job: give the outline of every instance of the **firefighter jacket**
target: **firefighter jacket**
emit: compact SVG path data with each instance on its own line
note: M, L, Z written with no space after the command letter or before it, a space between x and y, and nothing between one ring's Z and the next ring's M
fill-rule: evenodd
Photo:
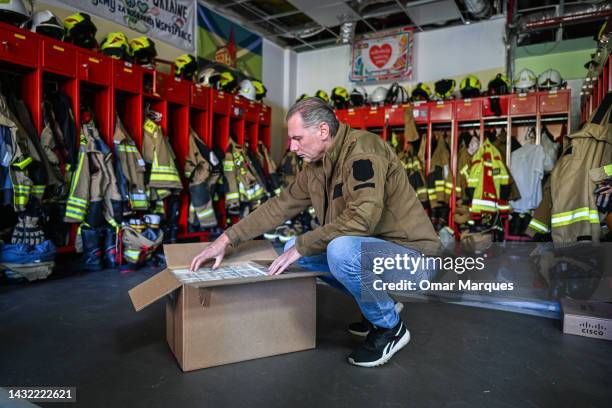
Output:
M156 211L162 213L163 199L182 190L182 185L178 171L175 164L175 155L169 143L163 134L161 127L148 118L144 123L144 127L142 152L146 167L145 183L149 191L149 197L151 201L156 201Z
M410 145L408 149L400 153L398 157L402 163L407 174L411 185L415 191L419 200L424 207L429 207L429 198L425 179L423 165L415 153L411 150Z
M506 158L507 150L507 133L505 129L502 129L500 132L492 142L493 146L497 148L500 153L503 164L507 167L507 162ZM510 192L508 197L508 201L512 200L513 201L519 200L521 197L518 187L514 181L513 177L511 173L509 173L508 184L510 187ZM516 139L512 138L512 146L516 145L520 148L520 145ZM514 147L511 148L514 150Z
M190 127L189 142L189 146L184 168L185 176L188 179L190 195L189 222L192 225L198 225L202 228L209 228L217 225L217 221L213 207L212 191L219 178L219 162L216 156L205 144L200 138L194 130Z
M21 143L17 124L13 121L4 97L0 94L0 151L1 155L0 159L1 171L0 182L2 182L3 198L3 204L10 204L11 200L16 212L25 211L32 189L33 184L27 173L27 167L32 163L32 159L29 155L27 149L22 140Z
M300 255L307 256L322 253L333 239L343 236L369 236L376 237L431 254L437 253L439 240L417 197L408 180L405 170L390 146L378 136L366 131L354 130L341 123L321 161L309 163L297 174L294 181L285 188L280 195L269 200L247 217L226 231L228 238L234 244L256 237L298 214L310 205L314 207L317 218L321 221L321 226L297 237L295 246Z
M484 143L474 155L468 179L467 193L471 200L470 211L472 218L479 219L482 214L489 213L507 213L510 209L508 202L508 198L510 190L509 181L509 175L506 167L503 162L500 152L486 137Z
M427 188L429 201L432 208L445 206L449 203L452 190L452 176L450 170L450 152L446 140L446 135L438 133L436 136L436 146L431 156L429 171L427 178Z
M129 203L130 210L148 210L149 204L145 186L145 163L134 141L123 125L118 116L116 117L115 130L113 140L115 159L115 168L118 181L119 190L124 204ZM128 206L124 205L124 213Z
M104 225L104 219L117 229L122 219L121 204L121 197L118 189L112 161L112 153L110 149L101 138L92 120L82 125L78 160L76 168L73 173L64 219L65 222L84 222L92 228L96 228Z
M542 201L534 213L527 232L531 235L550 231L554 243L569 243L581 240L599 241L600 235L600 222L594 192L595 184L590 175L590 171L612 163L612 129L611 125L612 93L608 92L598 108L580 130L568 136L569 141L561 157L557 162L550 176L550 189L544 189Z
M225 197L226 203L226 208L233 211L239 208L241 204L255 204L256 201L263 197L264 193L263 187L258 183L257 179L253 174L242 147L236 143L230 138L223 162L223 171L228 183L228 190Z
M267 190L273 195L280 195L281 183L276 164L270 157L269 152L265 145L260 141L258 143L258 153L263 166L266 177Z
M288 150L285 154L281 160L280 165L280 171L282 186L285 187L292 183L302 167L302 162L295 152L292 152Z

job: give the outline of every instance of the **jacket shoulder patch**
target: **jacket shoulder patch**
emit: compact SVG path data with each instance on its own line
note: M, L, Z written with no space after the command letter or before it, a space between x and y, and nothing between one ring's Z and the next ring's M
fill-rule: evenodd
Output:
M367 159L361 159L353 162L352 166L353 174L354 179L358 181L365 181L370 179L374 176L374 172L373 167L371 160Z

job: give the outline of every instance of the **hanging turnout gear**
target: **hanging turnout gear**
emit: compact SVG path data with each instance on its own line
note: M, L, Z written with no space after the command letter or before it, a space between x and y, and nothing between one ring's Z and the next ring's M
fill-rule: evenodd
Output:
M102 53L115 59L119 59L127 61L131 60L130 59L130 49L129 45L128 40L125 34L121 32L111 32L105 36L100 45L100 49Z
M437 81L436 81L434 85L435 95L437 99L442 100L451 99L455 88L456 84L455 80L451 79L442 79Z
M335 109L344 109L348 107L349 100L349 96L348 92L345 88L341 87L334 87L331 92L331 100Z
M534 213L526 233L532 236L538 233L551 232L554 243L570 243L583 240L600 241L600 225L593 176L600 171L594 169L604 168L612 162L612 132L610 128L612 121L612 93L608 92L599 106L580 130L568 135L569 142L550 175L548 186L544 188L542 201Z
M117 114L115 122L115 130L113 138L116 176L117 176L119 191L122 197L123 209L124 214L129 213L128 209L144 211L148 209L149 205L145 184L145 163L134 141L123 125Z
M473 75L469 75L463 79L460 84L460 92L463 98L474 98L480 96L481 88L481 84L479 79Z
M164 136L161 127L151 120L147 119L144 124L142 152L146 167L145 183L149 191L149 197L151 202L155 202L155 213L164 213L163 199L169 197L173 194L178 194L182 188L182 184L175 163L175 155L167 140Z
M0 22L6 23L12 25L19 27L23 26L25 22L29 19L29 14L24 4L23 0L4 0L0 2Z
M217 226L217 219L213 208L212 191L220 176L220 163L213 151L209 149L193 129L194 128L190 128L189 141L189 147L184 167L185 175L189 184L190 199L189 212L189 224L198 229L209 228Z
M535 89L537 77L530 69L524 68L517 75L513 81L513 85L516 91L521 92L527 92Z
M352 107L360 107L364 105L367 100L368 96L367 93L364 88L360 87L355 87L352 91L350 95L350 103Z
M155 43L149 37L144 36L133 38L130 42L130 47L132 56L135 63L139 65L148 66L152 67L154 64L154 60L157 56L157 52L155 47Z
M85 222L89 227L94 228L102 227L105 219L112 227L118 228L122 220L122 214L121 197L117 186L117 182L112 162L112 154L110 149L101 138L92 120L82 125L81 130L78 164L73 174L66 209L64 220L66 222L78 223Z
M1 169L0 178L4 192L3 197L3 204L12 204L16 212L25 211L32 191L33 185L32 181L28 175L28 171L27 167L31 164L33 160L27 149L27 143L24 143L23 137L11 115L4 96L0 95L0 150L2 154L0 158Z
M490 142L488 138L485 138L484 142L473 157L468 179L467 196L471 199L470 210L471 217L474 219L480 219L483 214L507 213L510 209L508 202L510 193L509 174L502 158L500 151Z
M425 84L423 83L418 83L414 89L413 90L411 96L412 101L427 101L430 99L431 95L431 91L429 87Z
M258 143L258 152L261 157L261 162L263 163L264 171L266 175L266 182L268 191L271 195L276 196L280 194L281 188L281 184L279 175L277 172L277 167L273 160L270 157L268 150L261 140Z
M97 31L97 27L93 23L90 16L87 14L82 12L78 12L69 16L64 19L65 35L65 41L76 45L80 47L92 50L98 47L95 37Z
M49 37L59 40L62 40L64 36L64 28L60 20L49 10L42 10L35 13L32 18L31 27L31 31Z
M258 182L248 164L248 161L241 145L238 145L231 137L228 146L223 162L223 168L224 174L228 182L228 191L225 197L228 213L236 215L253 205L265 194L263 187Z
M176 58L174 65L174 72L175 76L187 80L192 80L194 75L197 71L198 67L197 61L195 57L189 54L183 54Z

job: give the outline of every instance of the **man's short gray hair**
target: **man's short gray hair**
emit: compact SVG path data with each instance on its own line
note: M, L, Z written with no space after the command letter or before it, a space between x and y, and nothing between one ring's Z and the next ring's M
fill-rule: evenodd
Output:
M328 124L331 137L335 136L339 127L339 123L333 110L322 100L316 97L310 97L300 101L291 106L287 113L286 118L287 122L294 114L298 113L301 115L303 122L305 128L313 128L324 122Z

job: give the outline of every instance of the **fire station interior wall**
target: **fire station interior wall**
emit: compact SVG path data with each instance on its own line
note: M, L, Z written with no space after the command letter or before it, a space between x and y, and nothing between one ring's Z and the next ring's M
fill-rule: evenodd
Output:
M108 33L118 31L124 32L129 39L142 36L142 33L137 32L117 23L101 18L97 16L91 15L92 20L97 28L96 38L99 44ZM49 10L62 20L66 17L80 10L69 5L52 0L41 0L34 3L34 11L45 10ZM158 53L158 58L166 60L173 61L180 55L184 54L186 51L165 43L157 39L153 39Z
M472 74L479 77L484 87L497 72L505 71L506 52L503 39L505 22L504 18L497 18L483 22L438 29L424 32L416 32L413 57L414 70L412 80L400 82L410 89L419 82L426 82L433 86L434 81L444 78L455 79L458 84L465 75ZM320 88L329 93L334 86L342 86L349 90L355 85L349 81L350 70L351 48L347 45L333 47L320 50L302 52L298 54L297 78L295 96L305 93L311 95ZM392 80L385 83L364 84L368 93L380 85L388 86Z

